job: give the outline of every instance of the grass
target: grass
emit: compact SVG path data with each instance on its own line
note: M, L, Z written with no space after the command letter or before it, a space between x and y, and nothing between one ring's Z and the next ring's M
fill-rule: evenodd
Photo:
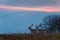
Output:
M0 40L60 40L60 35L59 34L55 34L46 36L42 35L38 35L26 34L0 34Z

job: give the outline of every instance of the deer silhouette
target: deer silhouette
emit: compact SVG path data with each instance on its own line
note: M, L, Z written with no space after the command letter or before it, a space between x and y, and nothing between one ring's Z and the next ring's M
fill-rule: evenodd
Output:
M44 25L46 28L46 30L44 30L40 28L41 29L38 28L38 34L45 35L47 35L47 30L46 32L47 28L46 25L42 23L39 23L41 24L37 26L40 27L42 27Z
M37 34L37 30L35 29L30 28L34 25L32 23L31 27L30 25L28 29L30 30L31 34Z

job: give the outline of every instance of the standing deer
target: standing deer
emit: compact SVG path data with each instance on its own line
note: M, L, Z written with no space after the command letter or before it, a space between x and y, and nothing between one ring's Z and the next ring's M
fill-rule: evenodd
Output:
M30 25L28 29L30 30L31 34L37 34L37 30L35 29L30 28L34 25L32 23L31 27Z
M46 29L46 30L40 28L39 30L38 28L38 34L45 35L47 35L47 30L46 32L47 28ZM46 25L42 23L39 25L38 26L38 27L42 27L44 25L46 28Z

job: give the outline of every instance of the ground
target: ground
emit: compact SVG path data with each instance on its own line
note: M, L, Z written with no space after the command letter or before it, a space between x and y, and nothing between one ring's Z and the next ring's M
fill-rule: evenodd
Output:
M45 35L47 36L42 35L38 35L26 34L0 34L0 40L60 40L60 35L59 34L57 35L58 34L54 35L56 34L52 35Z

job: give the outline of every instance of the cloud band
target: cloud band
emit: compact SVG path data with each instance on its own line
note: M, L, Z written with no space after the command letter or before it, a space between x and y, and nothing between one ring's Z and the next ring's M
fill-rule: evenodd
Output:
M55 6L49 6L37 7L20 7L12 6L0 5L0 9L2 9L13 10L13 11L16 10L20 10L24 11L22 10L27 11L38 11L49 12L60 12L60 7L55 7L57 6L53 7Z

